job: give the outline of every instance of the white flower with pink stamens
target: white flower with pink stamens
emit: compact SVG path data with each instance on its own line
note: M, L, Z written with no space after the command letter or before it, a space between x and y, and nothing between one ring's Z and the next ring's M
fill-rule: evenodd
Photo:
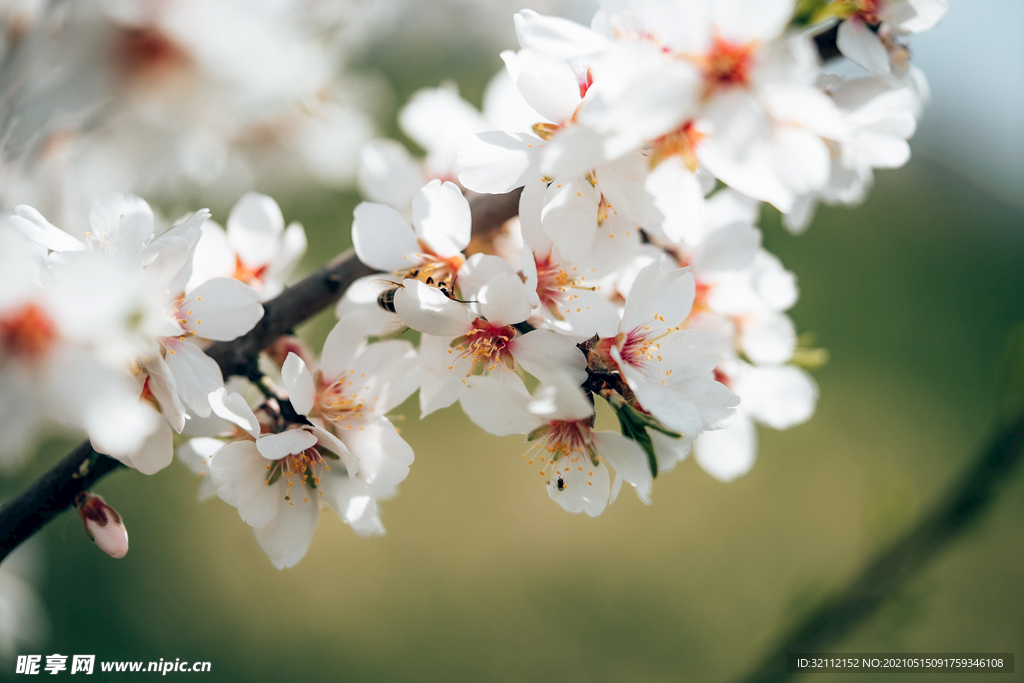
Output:
M684 329L683 324L690 312L695 294L694 278L688 269L673 268L664 257L640 270L630 290L616 336L603 338L597 343L596 352L613 368L618 370L644 410L655 417L666 427L692 439L704 430L721 428L733 418L739 398L711 376L717 361L715 338L701 331Z
M855 0L849 4L854 10L839 26L836 42L837 47L844 56L875 75L885 77L906 72L909 55L907 48L896 39L908 33L919 33L930 29L942 18L948 9L948 0Z
M267 195L251 192L242 196L231 210L226 225L226 230L209 219L202 225L202 234L196 247L192 274L186 289L192 290L214 277L231 277L257 289L264 301L274 297L282 291L287 280L305 253L308 244L302 224L293 222L286 227L282 213L277 203Z
M416 280L405 280L402 287L395 295L395 308L404 323L413 329L422 332L421 357L425 373L420 393L422 416L453 403L467 386L466 378L474 375L489 374L522 383L515 371L519 368L543 380L558 374L567 377L578 385L586 379L586 360L572 339L548 330L535 330L522 334L514 327L529 317L532 311L527 290L517 276L509 272L500 272L475 292L472 307L449 299L436 289Z
M449 292L454 291L459 270L466 261L462 251L470 242L472 221L469 205L458 186L453 183L433 180L419 190L412 201L412 225L393 208L387 205L364 202L356 206L352 230L353 247L361 261L371 267L400 276L418 279L429 285L445 288Z
M469 380L470 391L460 397L461 407L475 424L498 437L525 433L533 446L523 457L544 477L549 496L570 512L585 512L590 516L598 516L616 497L623 481L631 483L642 501L649 504L652 479L645 454L637 444L618 433L592 429L593 407L580 388L567 379L556 377L540 386L532 398L521 383L502 382L493 377L474 377ZM615 472L615 480L611 484L607 463Z

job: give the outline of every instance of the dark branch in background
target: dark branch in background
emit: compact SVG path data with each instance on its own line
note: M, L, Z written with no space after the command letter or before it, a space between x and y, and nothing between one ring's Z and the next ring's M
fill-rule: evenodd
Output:
M931 510L911 529L874 558L841 594L821 606L787 635L752 674L742 680L746 683L777 683L788 679L792 674L787 673L787 653L827 652L830 645L838 642L860 624L900 586L961 535L972 523L977 521L998 495L997 484L1018 466L1024 454L1024 415L997 432L966 471L959 476Z
M335 303L356 279L378 272L359 261L350 249L328 265L287 289L278 296L264 304L265 316L249 333L233 341L212 344L206 351L219 365L225 377L236 374L256 379L259 375L256 363L257 356L279 337L292 332L295 327ZM117 460L94 452L86 440L19 495L0 509L0 561L19 545L64 510L72 506L76 495L113 470L123 467ZM519 191L504 195L473 195L471 201L474 237L486 238L518 213Z

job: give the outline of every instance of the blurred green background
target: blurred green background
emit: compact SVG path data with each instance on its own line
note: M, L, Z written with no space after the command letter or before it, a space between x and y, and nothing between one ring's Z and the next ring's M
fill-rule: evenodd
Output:
M773 210L762 216L766 244L798 275L803 295L792 315L832 356L816 375L822 391L818 412L812 422L784 433L762 430L760 460L749 475L729 485L716 482L690 460L656 481L653 506L644 506L628 491L598 519L566 514L548 498L535 473L520 460L521 438L496 439L475 428L455 407L420 423L413 402L399 409L402 431L418 457L398 497L382 506L387 536L366 541L331 514L324 513L309 555L293 570L275 571L234 509L218 500L196 505L197 480L178 463L153 478L121 470L96 488L125 517L132 551L120 562L107 557L86 538L77 515L67 512L39 534L50 566L39 586L49 610L51 636L39 653L96 654L99 660L211 660L210 681L338 680L353 681L728 681L757 665L776 640L829 594L842 588L873 553L910 526L965 469L993 423L1003 345L1012 328L1024 319L1024 211L919 153L905 169L881 173L868 202L854 209L822 209L806 236L787 235ZM1004 481L999 498L982 522L942 554L833 651L860 652L1024 652L1024 547L1024 472ZM393 83L398 103L414 90L455 76L465 96L478 103L485 81L499 66L496 47L454 37L379 49L365 59ZM310 239L307 270L346 246L355 194L281 198L286 218L304 222ZM0 495L10 496L64 454L69 443L52 440L20 478L0 482ZM329 311L302 330L316 344L334 322ZM941 680L974 680L978 677L943 674ZM228 207L211 207L222 220Z

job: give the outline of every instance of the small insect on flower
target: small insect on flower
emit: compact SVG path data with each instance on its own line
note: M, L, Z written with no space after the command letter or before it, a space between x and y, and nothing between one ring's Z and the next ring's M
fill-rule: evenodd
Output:
M394 298L397 291L405 287L404 285L386 280L377 280L374 282L379 282L384 287L377 297L377 304L383 309L391 313L396 313L394 302Z
M567 484L561 476L558 476L557 481L557 489L561 492L567 490Z

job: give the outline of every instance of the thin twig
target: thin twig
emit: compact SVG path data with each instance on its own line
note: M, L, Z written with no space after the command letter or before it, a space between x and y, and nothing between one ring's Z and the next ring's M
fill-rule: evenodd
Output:
M213 344L205 352L219 364L225 377L236 374L250 377L259 354L279 337L292 331L296 326L335 303L356 279L378 272L359 261L350 249L325 267L292 286L273 299L264 303L264 317L249 333L233 341ZM0 510L0 562L19 545L61 512L71 506L77 493L91 486L106 474L123 466L118 461L94 452L89 442L85 441ZM505 195L473 195L470 201L474 236L481 237L490 235L518 213L519 190Z
M790 632L750 675L742 679L745 683L776 683L787 680L787 654L825 652L862 622L901 584L909 579L941 551L951 545L970 524L977 521L998 495L997 484L1006 478L1024 457L1024 415L996 432L964 473L958 477L930 511L912 528L875 557L840 595L822 605Z

